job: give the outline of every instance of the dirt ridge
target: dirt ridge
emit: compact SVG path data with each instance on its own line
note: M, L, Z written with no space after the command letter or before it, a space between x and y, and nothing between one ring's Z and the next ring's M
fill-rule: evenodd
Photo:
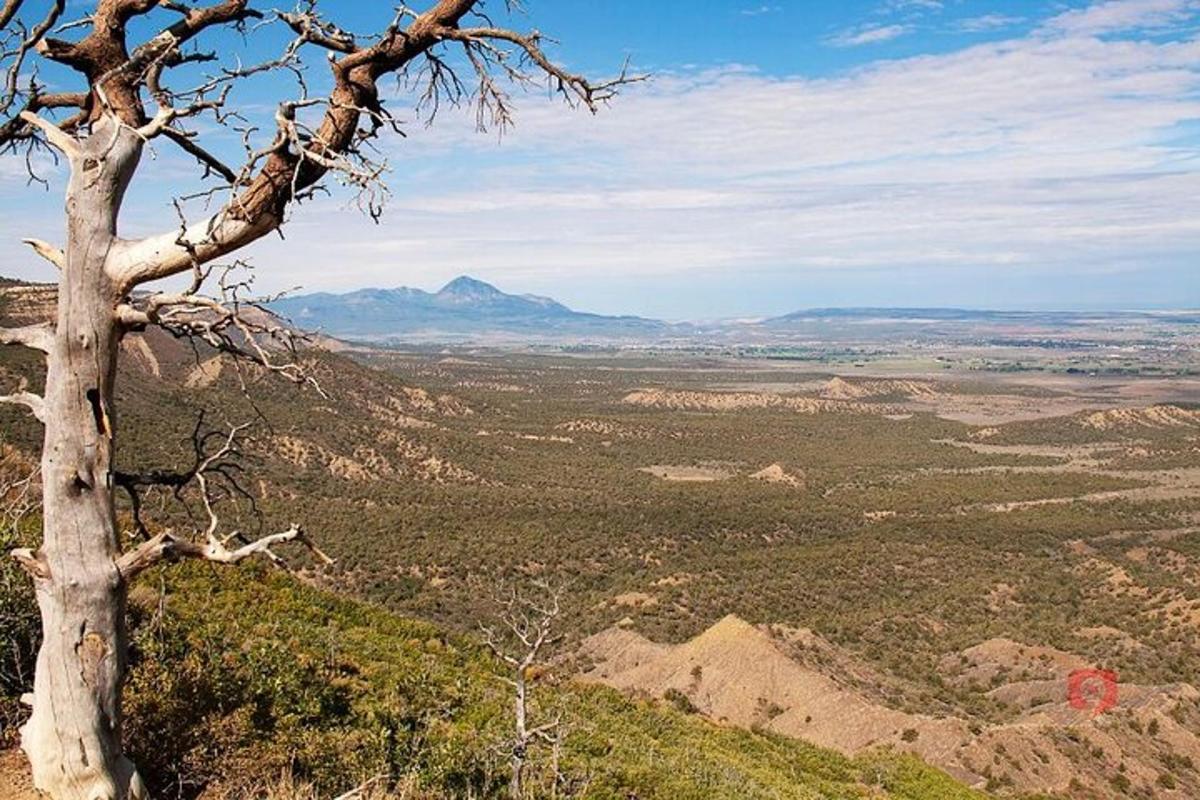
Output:
M1163 686L1121 685L1119 709L1099 716L1070 704L1067 686L1070 673L1089 666L1083 657L1053 648L1028 645L1008 639L994 639L946 656L941 667L950 682L974 688L1012 709L1011 720L995 723L957 717L915 714L891 708L858 690L848 678L806 664L795 647L835 652L839 649L808 630L793 638L729 615L687 642L676 645L656 643L627 628L611 628L584 641L579 652L585 663L594 664L581 679L652 697L683 695L696 710L717 722L799 738L852 755L880 746L915 753L962 781L981 788L997 780L1020 792L1066 792L1080 785L1104 799L1124 797L1105 776L1108 764L1121 762L1124 775L1139 785L1153 785L1163 771L1163 750L1200 760L1200 739L1178 710L1196 707L1200 691L1186 683ZM1179 782L1179 792L1163 791L1162 797L1187 797L1198 788ZM848 663L853 657L843 652L834 662ZM1155 738L1134 730L1157 731Z

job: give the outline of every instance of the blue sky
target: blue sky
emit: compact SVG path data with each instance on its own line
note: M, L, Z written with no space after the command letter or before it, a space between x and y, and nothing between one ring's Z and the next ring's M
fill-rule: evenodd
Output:
M1052 308L1200 307L1200 0L1009 0L777 0L644 3L633 0L526 0L527 15L505 21L558 38L554 54L574 69L608 75L627 57L654 80L628 90L598 117L567 109L538 92L518 95L517 127L503 138L475 133L469 112L448 111L427 130L402 89L390 101L410 135L386 143L392 194L381 226L365 220L340 188L295 212L282 243L274 238L251 249L262 289L332 290L403 285L430 288L466 272L510 290L550 294L580 309L678 318L764 315L829 304ZM60 239L61 179L47 192L23 187L23 164L0 164L0 272L47 280L46 270L16 244L24 235ZM129 199L122 232L134 237L175 225L164 202L196 186L186 161L160 144ZM385 12L385 4L327 4L348 27L369 30ZM280 85L260 81L241 96L257 113L267 113ZM245 45L247 58L276 46L281 37L265 31ZM243 46L228 38L216 41L223 51Z

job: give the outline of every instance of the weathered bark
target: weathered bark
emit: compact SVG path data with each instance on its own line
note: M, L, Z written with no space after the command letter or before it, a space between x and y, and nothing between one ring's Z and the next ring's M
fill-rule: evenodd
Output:
M481 624L486 644L499 659L513 669L513 677L504 679L514 689L514 735L510 742L509 757L511 772L508 795L514 800L519 800L525 796L524 773L530 747L538 741L550 741L549 731L560 731L561 717L535 727L529 728L528 709L531 670L545 647L554 643L557 639L551 636L552 628L561 610L558 590L538 581L535 586L547 594L545 603L523 596L515 589L499 600L503 608L499 619L509 633L501 635L493 628ZM506 650L505 638L513 646L523 648L520 656ZM557 782L557 765L554 776Z
M124 192L140 156L141 141L130 129L115 130L113 121L101 124L70 158L71 175L66 202L68 225L64 267L60 277L56 328L47 361L44 444L42 461L44 522L43 543L37 556L42 574L35 577L44 635L36 669L32 715L22 731L22 745L31 763L35 785L56 800L124 800L146 796L140 780L121 750L121 691L126 659L125 603L127 590L116 562L120 555L113 496L114 415L113 396L120 331L115 311L121 297L104 267L116 235L116 219Z
M372 197L384 168L363 154L364 143L394 122L381 103L376 81L428 56L427 98L466 99L462 83L435 49L450 42L458 46L479 79L477 99L501 127L512 119L496 74L522 86L540 72L566 100L594 111L631 77L595 84L554 64L542 51L540 34L459 26L480 0L430 0L424 14L403 13L368 43L321 19L313 2L275 17L298 35L279 60L221 73L190 91L172 92L162 81L165 70L208 57L183 47L209 28L237 25L260 16L248 0L212 0L201 4L152 0L98 0L78 42L48 36L67 4L54 0L35 24L20 23L21 0L0 0L0 33L19 32L17 49L0 54L14 77L30 53L80 73L87 90L51 93L33 77L27 90L1 86L0 150L44 141L67 155L72 170L67 195L67 244L63 251L37 239L26 242L61 271L57 325L0 331L0 344L20 344L45 352L48 366L44 398L23 390L0 396L0 403L24 404L46 425L43 456L44 543L37 553L14 552L36 583L45 636L36 669L32 716L21 733L37 786L55 800L124 800L146 797L139 777L121 752L121 688L126 661L125 583L140 571L164 560L185 557L231 564L285 542L308 543L298 526L231 551L217 534L215 513L203 545L164 533L124 556L120 553L113 499L114 416L113 393L120 336L126 328L163 323L162 307L196 300L198 285L180 301L162 295L144 311L125 301L138 286L192 270L230 254L281 226L288 207L333 171ZM329 51L333 88L329 96L280 103L274 139L264 148L250 150L242 170L228 168L174 122L211 111L221 125L238 116L224 107L231 83L258 73L297 68L300 49L311 46ZM145 142L161 135L228 180L233 198L209 219L138 240L119 240L116 219ZM526 728L524 674L518 697L518 750L514 751L514 791L519 795L525 749L554 725ZM128 46L128 25L160 9L182 16L137 47ZM557 613L557 598L538 629L511 629L529 649L523 670L547 641L549 620ZM324 103L323 120L310 131L297 123L296 110ZM77 111L59 122L37 112L51 108ZM287 375L258 348L258 363ZM143 105L149 97L158 108L151 117Z
M511 765L510 796L514 800L521 800L524 794L523 783L524 766L529 744L529 734L527 728L526 693L526 679L524 667L518 667L514 683L515 693L515 737L510 758Z

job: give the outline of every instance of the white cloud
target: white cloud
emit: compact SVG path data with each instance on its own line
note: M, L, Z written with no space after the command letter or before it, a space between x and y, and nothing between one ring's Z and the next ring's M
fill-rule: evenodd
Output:
M830 78L770 77L741 67L661 76L648 85L632 87L599 116L569 112L535 92L521 99L516 130L498 147L494 136L473 136L469 116L446 115L431 131L414 126L405 140L389 140L395 196L381 226L375 227L340 201L318 200L298 210L283 245L270 238L256 248L259 263L291 263L286 275L263 270L264 290L300 283L313 290L405 283L431 286L465 271L517 286L524 280L617 282L645 275L682 276L774 270L842 272L936 268L942 275L1023 271L1035 276L1127 270L1162 263L1189 263L1200 250L1200 149L1195 124L1200 118L1200 38L1093 37L1098 25L1114 31L1115 18L1094 16L1013 40L980 44L951 53L877 62ZM60 218L15 209L0 220L0 240L56 235ZM138 198L126 227L136 233L151 206ZM149 180L171 173L165 160L146 164Z
M860 28L844 31L830 38L827 42L838 47L852 47L885 42L907 34L913 30L912 26L897 24L890 25L868 25Z
M739 13L743 16L759 16L776 13L782 11L782 7L778 5L761 5L742 9Z
M1075 35L1097 35L1122 31L1140 30L1169 27L1185 23L1200 12L1200 0L1106 0L1083 8L1067 11L1052 18L1044 25L1047 30Z
M943 10L944 4L944 0L887 0L883 10L887 12L904 12L909 11L934 12Z
M433 133L417 133L395 152L399 175L452 154L472 162L462 183L417 182L409 191L401 183L384 227L350 235L358 263L376 265L378 283L399 262L427 270L429 285L464 270L505 277L575 273L597 276L784 267L848 269L936 265L949 269L1110 269L1200 251L1200 220L1193 211L1200 188L1200 157L1194 140L1173 144L1181 125L1200 119L1200 43L1033 36L939 55L884 62L832 79L774 78L739 69L661 77L650 87L628 93L597 118L526 99L515 133L500 147L446 118ZM320 262L319 224L312 232L290 232Z
M955 31L970 33L987 32L1007 28L1026 21L1024 17L1011 16L1002 14L988 14L959 20L952 26Z

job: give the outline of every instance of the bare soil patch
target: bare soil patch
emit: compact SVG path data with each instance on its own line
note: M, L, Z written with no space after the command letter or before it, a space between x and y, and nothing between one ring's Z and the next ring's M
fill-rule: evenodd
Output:
M1117 408L1093 413L1081 420L1081 425L1099 430L1126 430L1144 428L1154 429L1173 428L1200 428L1200 412L1186 409L1171 405L1159 405L1146 408Z
M776 463L751 474L750 478L766 482L786 485L796 487L801 487L805 484L803 475L797 475L787 472L782 465Z
M690 641L675 646L656 643L625 627L609 629L584 641L579 656L592 666L581 678L656 698L677 693L714 721L796 737L852 755L881 746L912 752L960 779L979 788L1002 773L1014 791L1022 793L1088 791L1089 795L1107 800L1123 796L1107 779L1106 765L1123 763L1123 771L1140 785L1152 786L1160 773L1159 742L1169 742L1173 754L1200 759L1200 737L1177 719L1179 707L1191 707L1200 697L1200 691L1189 685L1149 686L1121 684L1118 711L1097 715L1068 701L1068 677L1073 670L1090 667L1086 659L1066 651L1004 639L992 639L943 659L943 670L950 682L974 687L1016 712L1012 722L985 725L959 718L912 714L887 707L799 658L798 652L838 650L810 631L791 636L728 616ZM828 663L845 663L849 657L843 653Z
M629 393L622 400L627 404L675 410L730 412L758 409L784 409L805 414L813 414L835 412L883 413L890 408L886 406L793 395L786 395L761 392L709 392L654 389L646 389Z
M672 482L697 482L701 483L721 481L734 477L731 472L719 468L696 466L661 465L653 465L639 470L664 480Z
M22 752L16 748L7 750L0 750L0 800L38 800L41 796L33 787L28 764Z

